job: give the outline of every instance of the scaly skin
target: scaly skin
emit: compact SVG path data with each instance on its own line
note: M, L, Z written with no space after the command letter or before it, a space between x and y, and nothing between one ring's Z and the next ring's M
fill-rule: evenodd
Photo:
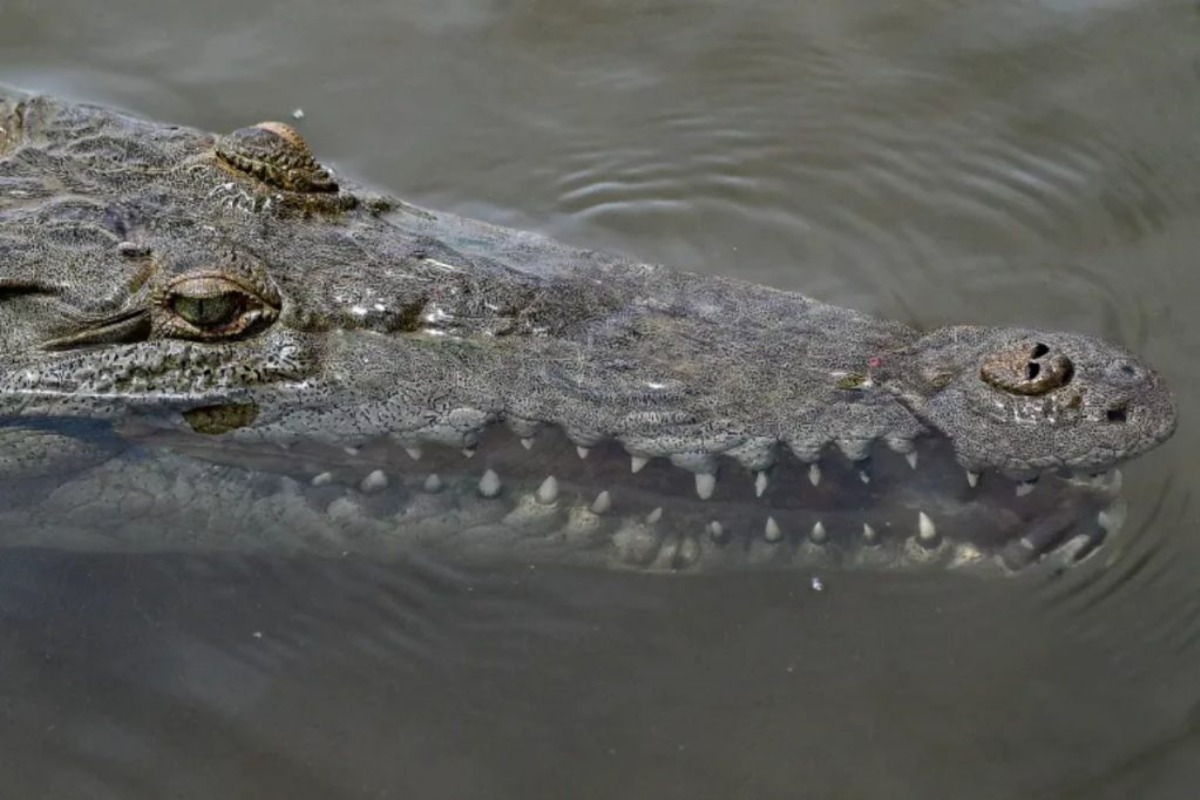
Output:
M270 122L221 137L91 107L0 95L0 461L9 492L0 491L0 538L14 544L151 549L294 546L404 553L421 544L459 555L659 568L826 563L888 567L930 563L1008 570L1054 553L1069 560L1090 549L1114 525L1116 483L1089 479L1164 442L1175 429L1174 403L1156 373L1130 353L1088 336L1023 329L954 327L927 333L785 292L731 280L676 272L374 197L328 172L289 126Z

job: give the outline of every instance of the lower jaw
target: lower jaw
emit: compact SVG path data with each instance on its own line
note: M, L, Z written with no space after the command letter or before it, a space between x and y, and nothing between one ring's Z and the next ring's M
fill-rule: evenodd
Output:
M882 570L940 568L980 574L1010 574L1038 564L1068 567L1090 554L1119 526L1123 513L1118 481L1076 480L1048 475L1031 492L998 475L986 475L972 487L943 440L922 441L914 469L907 457L882 449L868 462L850 462L832 453L819 463L820 479L814 486L812 466L785 456L765 481L731 461L724 463L707 500L698 497L696 476L660 458L632 471L629 455L616 443L593 447L584 455L561 434L546 432L530 448L502 426L496 426L468 453L446 446L403 447L385 438L352 449L305 441L283 449L271 444L246 444L190 434L157 432L141 441L149 452L164 452L168 471L190 461L225 464L219 480L254 485L266 476L280 482L310 516L305 530L321 531L304 537L303 548L390 556L427 548L459 561L547 563L681 573L742 569L841 568ZM277 534L261 529L258 536L264 547L287 545Z

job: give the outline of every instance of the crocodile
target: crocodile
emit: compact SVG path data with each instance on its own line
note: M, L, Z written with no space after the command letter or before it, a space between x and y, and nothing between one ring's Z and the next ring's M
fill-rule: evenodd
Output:
M1174 400L1158 373L1131 352L1088 335L1013 327L951 326L928 331L733 278L691 274L415 206L348 180L318 160L294 126L270 121L221 135L91 105L0 91L0 545L134 551L278 550L400 558L426 552L467 559L592 566L681 573L746 567L943 568L1008 575L1036 564L1072 565L1097 550L1125 514L1118 465L1164 443L1177 425Z

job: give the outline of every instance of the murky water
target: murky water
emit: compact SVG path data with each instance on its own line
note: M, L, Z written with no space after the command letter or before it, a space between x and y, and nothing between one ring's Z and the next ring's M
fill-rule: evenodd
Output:
M1195 254L1200 245L1200 20L1195 3L1046 0L1042 2L545 2L478 0L164 4L130 0L107 3L9 1L0 6L0 75L2 81L220 131L304 109L301 126L327 162L420 203L704 272L739 275L918 324L1020 323L1103 334L1146 354L1177 389L1183 425L1172 443L1125 470L1131 521L1100 562L1054 583L828 573L818 593L803 574L742 575L683 580L548 570L458 570L434 563L388 568L363 561L103 556L7 551L0 559L0 794L6 797L573 798L1161 798L1191 797L1200 774L1200 597L1195 414L1200 387Z

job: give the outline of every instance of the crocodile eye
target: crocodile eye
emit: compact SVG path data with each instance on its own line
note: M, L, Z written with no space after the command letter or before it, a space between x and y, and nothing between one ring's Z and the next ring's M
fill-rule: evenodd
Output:
M173 299L173 311L189 323L199 328L211 328L226 324L234 320L245 307L244 295L236 292L228 292L207 297L197 297L179 296Z
M983 381L994 387L1012 394L1029 396L1044 395L1068 385L1074 374L1074 365L1066 355L1053 349L1041 341L1016 345L994 353L985 359L980 368L980 376Z
M278 306L265 300L251 288L220 274L202 274L181 277L166 287L161 305L169 312L162 324L164 334L181 338L204 339L228 338L251 333L274 320L278 313Z

